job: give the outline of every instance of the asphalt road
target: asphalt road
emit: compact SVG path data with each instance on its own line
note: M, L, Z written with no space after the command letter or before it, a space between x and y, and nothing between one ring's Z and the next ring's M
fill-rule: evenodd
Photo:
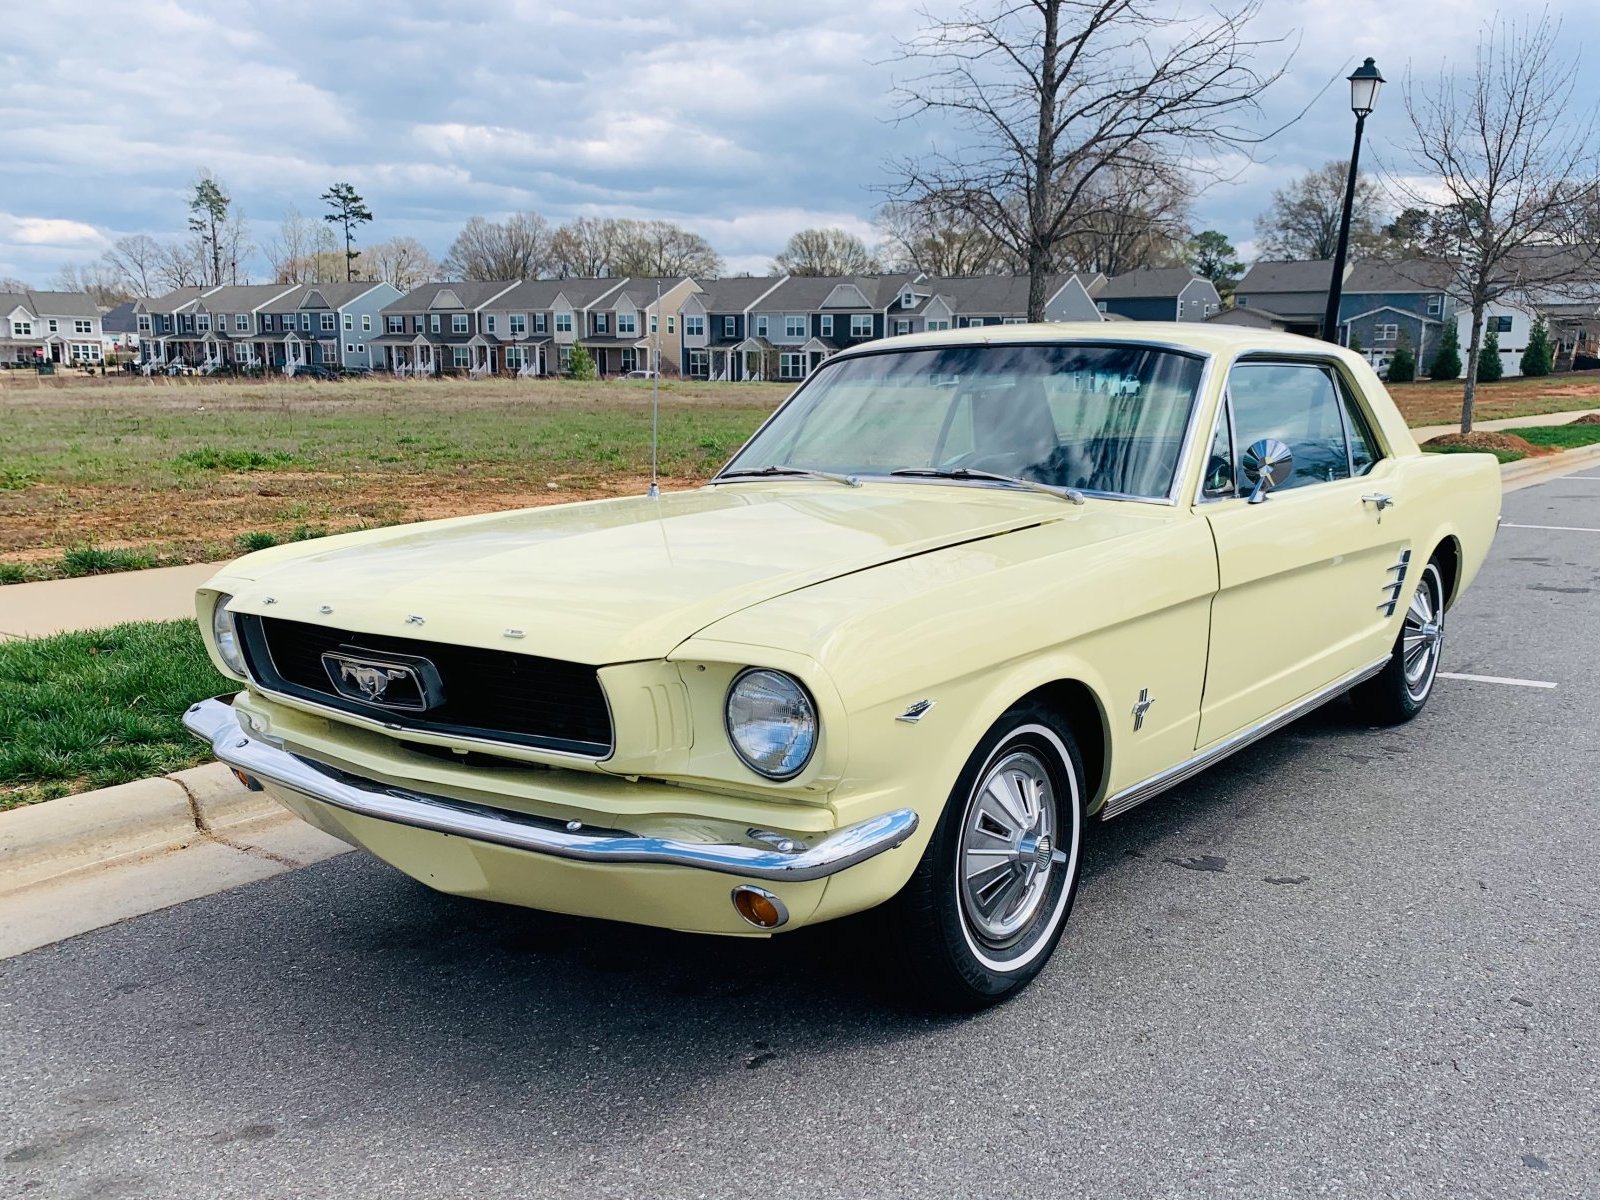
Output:
M864 929L848 923L765 942L721 942L545 916L437 896L358 854L158 913L0 963L0 1194L9 1197L735 1197L1094 1196L1594 1197L1600 1194L1600 784L1600 533L1504 528L1487 571L1451 617L1446 670L1557 682L1555 690L1445 680L1419 722L1370 731L1340 702L1101 831L1063 947L1037 984L1011 1004L970 1019L931 1019L884 1005ZM1600 469L1507 496L1506 522L1600 529Z

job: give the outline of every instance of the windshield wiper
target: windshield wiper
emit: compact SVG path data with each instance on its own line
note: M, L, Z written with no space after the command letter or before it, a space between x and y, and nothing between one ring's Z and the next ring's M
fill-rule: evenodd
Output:
M1080 506L1086 503L1085 495L1075 488L1050 485L1025 478L963 467L949 468L902 468L889 471L890 476L906 476L962 480L967 479L1001 482L1051 495Z
M861 487L861 482L856 476L777 464L761 468L726 471L711 480L713 484L728 480L780 476L822 479L854 487Z

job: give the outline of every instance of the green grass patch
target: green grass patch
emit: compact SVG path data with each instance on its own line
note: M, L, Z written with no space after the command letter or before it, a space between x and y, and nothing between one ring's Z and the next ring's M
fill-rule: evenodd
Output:
M12 808L79 791L112 785L197 765L210 757L208 748L181 729L181 714L195 701L227 691L230 685L210 664L194 621L131 623L100 631L67 633L39 639L0 643L0 809Z
M89 546L70 548L62 557L59 568L61 576L69 578L131 570L147 569L158 565L156 557L146 550L106 549Z
M1527 452L1519 450L1459 445L1447 445L1441 446L1425 445L1421 448L1428 453L1448 454L1461 453L1493 454L1501 464L1519 461L1527 457ZM1523 431L1517 430L1518 435Z
M0 562L0 585L7 584L16 584L32 581L35 572L26 565L19 563Z
M1600 424L1573 424L1538 426L1508 431L1536 445L1562 449L1571 449L1600 443Z
M283 451L262 452L257 450L223 449L207 446L180 453L173 461L180 467L205 470L242 472L263 470L294 465L297 460L294 454Z

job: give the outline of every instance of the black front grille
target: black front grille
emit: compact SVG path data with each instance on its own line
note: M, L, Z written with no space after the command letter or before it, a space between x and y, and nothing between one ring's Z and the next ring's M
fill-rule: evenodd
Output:
M384 722L404 729L493 740L597 757L608 755L612 747L611 718L595 667L521 654L355 632L282 619L240 615L236 618L252 676L266 689ZM329 652L358 655L362 652L426 660L437 672L442 700L424 711L409 712L353 699L336 689L322 657Z

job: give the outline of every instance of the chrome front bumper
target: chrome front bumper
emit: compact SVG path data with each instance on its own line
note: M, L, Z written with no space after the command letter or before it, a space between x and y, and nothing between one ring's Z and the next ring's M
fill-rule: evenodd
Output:
M590 828L582 825L399 788L355 776L298 756L245 728L227 699L210 699L191 706L182 719L187 730L209 744L218 760L254 779L363 816L561 858L606 864L650 863L682 866L759 880L805 882L835 874L900 845L916 830L919 818L911 809L897 809L827 834L810 845L798 836L781 839L791 850L762 844L686 842Z

